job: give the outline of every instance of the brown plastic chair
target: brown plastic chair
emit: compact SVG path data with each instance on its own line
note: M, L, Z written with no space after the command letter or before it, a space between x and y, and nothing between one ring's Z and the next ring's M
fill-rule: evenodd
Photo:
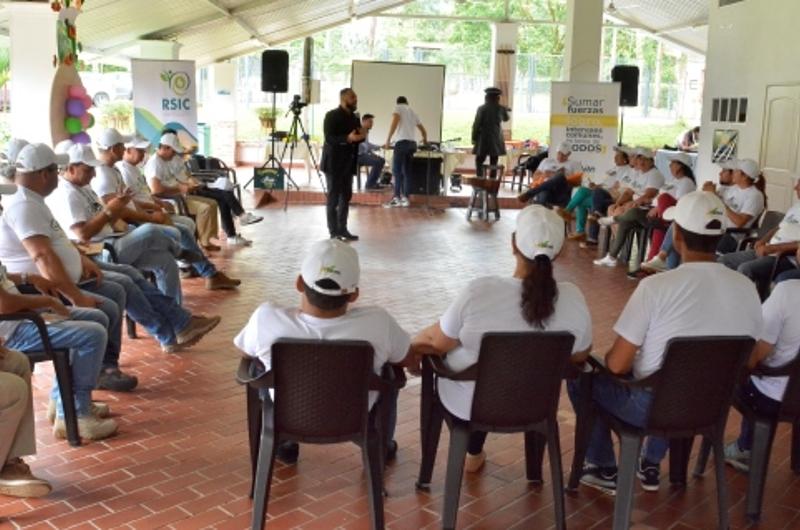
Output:
M463 470L469 436L475 431L525 434L526 474L529 481L541 482L542 437L546 437L552 475L557 528L565 528L563 485L557 418L557 412L562 379L566 372L575 337L566 332L528 332L524 333L487 333L482 338L478 363L460 373L450 372L438 357L427 356L423 365L421 419L422 459L416 487L428 491L430 483L443 421L450 428L450 444L446 476L442 528L455 529ZM441 378L462 381L476 381L470 421L464 421L451 414L441 403L434 383Z
M280 339L271 348L272 371L258 374L258 360L242 359L237 376L238 382L248 385L247 403L251 461L254 465L252 529L264 529L275 454L278 445L284 441L319 444L327 444L351 441L361 446L369 493L371 525L373 529L384 529L383 499L384 433L389 411L387 395L401 384L391 384L373 373L374 348L366 341L327 341ZM258 392L275 388L275 402L259 399ZM368 406L369 390L379 391L381 395L371 412Z
M613 525L614 530L628 530L633 502L634 484L641 445L645 436L657 436L670 440L670 480L674 483L685 483L687 458L694 436L701 435L711 440L715 455L719 520L719 527L727 530L729 526L727 509L728 505L723 458L723 434L735 388L755 341L749 337L707 337L672 338L667 344L663 365L657 372L642 380L632 381L615 376L596 360L589 358L597 372L611 378L620 385L632 388L649 388L653 395L648 421L644 429L632 426L607 413L593 403L590 392L580 395L581 408L589 413L577 415L575 449L568 489L577 489L591 433L595 414L599 415L620 438L620 453Z
M794 360L780 367L769 367L761 364L753 371L753 375L774 377L783 376L789 377L781 407L777 416L769 416L760 414L738 399L734 400L734 407L753 424L753 443L746 501L746 515L749 521L754 524L760 521L764 490L771 452L778 423L787 422L792 425L791 460L791 468L794 473L800 474L800 353ZM710 443L705 439L696 463L695 476L704 474L711 448Z
M21 352L27 356L32 368L35 363L49 361L53 362L56 379L58 383L65 416L66 432L69 445L76 447L81 445L81 440L79 435L77 417L74 398L72 371L70 360L70 353L68 349L56 349L52 348L46 326L41 317L36 312L17 312L0 316L0 321L16 321L27 320L31 322L37 327L43 346L43 351L27 351Z

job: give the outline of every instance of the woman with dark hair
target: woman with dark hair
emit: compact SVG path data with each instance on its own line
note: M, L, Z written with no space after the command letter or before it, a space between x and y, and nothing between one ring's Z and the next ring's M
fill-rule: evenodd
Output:
M688 193L696 190L696 181L691 165L691 159L684 153L676 153L670 162L671 178L666 181L655 201L655 205L648 213L648 219L653 227L651 237L651 244L647 259L649 260L656 256L659 252L669 225L668 222L663 221L663 213L669 208L675 205L680 198Z
M506 154L505 145L501 124L509 120L508 109L500 104L500 97L502 93L499 89L492 87L485 89L485 103L478 107L472 128L472 134L473 154L475 155L476 173L479 177L483 176L483 166L488 156L490 166L496 166L498 161L499 157ZM492 178L496 178L496 172L492 171Z
M444 362L451 370L462 371L477 362L483 334L490 332L565 331L574 335L573 358L574 362L583 362L591 349L592 334L590 313L581 291L572 283L555 281L553 270L553 262L561 250L564 240L564 221L551 210L539 205L531 205L519 213L511 243L515 264L513 275L509 277L488 276L476 279L464 289L436 323L422 331L413 341L412 349L416 355L444 355ZM438 393L443 405L454 415L464 420L470 420L472 401L475 386L474 382L440 379L437 384ZM486 433L475 433L470 440L465 470L472 472L477 471L485 461L483 447Z

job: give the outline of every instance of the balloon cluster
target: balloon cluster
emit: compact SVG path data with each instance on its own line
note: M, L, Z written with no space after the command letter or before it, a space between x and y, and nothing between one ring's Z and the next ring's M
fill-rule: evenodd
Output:
M68 97L66 101L66 116L64 126L72 141L76 143L85 144L89 144L91 141L90 137L86 131L93 126L95 121L93 115L87 111L92 105L92 100L82 85L70 85L68 88Z

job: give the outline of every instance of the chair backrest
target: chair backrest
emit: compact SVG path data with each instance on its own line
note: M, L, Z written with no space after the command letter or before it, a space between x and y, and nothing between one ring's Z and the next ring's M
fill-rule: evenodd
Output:
M521 333L487 333L482 337L471 415L471 423L478 429L494 432L524 432L556 413L562 381L572 350L575 338L572 334L564 332L525 332Z
M780 413L781 419L796 421L800 420L800 351L798 355L792 363L793 369L789 377L787 385L783 398Z
M698 433L703 430L719 425L727 416L735 389L747 359L752 351L755 341L749 337L718 337L709 336L676 338L668 341L663 364L656 376L648 423L648 431Z
M368 388L373 365L374 353L373 347L366 341L330 341L281 339L272 346L271 353L275 387L275 428L277 432L290 435L298 441L329 443L348 440L361 433L366 433L368 410Z
M765 212L762 218L757 230L759 238L765 237L769 232L778 227L785 215L784 213L770 210Z

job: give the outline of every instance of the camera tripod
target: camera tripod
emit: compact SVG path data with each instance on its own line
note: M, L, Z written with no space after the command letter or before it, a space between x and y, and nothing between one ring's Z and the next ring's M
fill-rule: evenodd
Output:
M293 156L299 139L304 142L315 172L316 171L323 193L327 195L326 183L321 174L309 140L309 136L306 131L301 119L302 107L296 107L294 103L289 112L293 113L293 120L287 135L287 141L281 154L279 164L283 161L288 148L289 152L289 166L286 174L288 182L294 185L295 189L299 191L299 187L291 177ZM284 206L285 211L288 206L289 185L287 183Z

